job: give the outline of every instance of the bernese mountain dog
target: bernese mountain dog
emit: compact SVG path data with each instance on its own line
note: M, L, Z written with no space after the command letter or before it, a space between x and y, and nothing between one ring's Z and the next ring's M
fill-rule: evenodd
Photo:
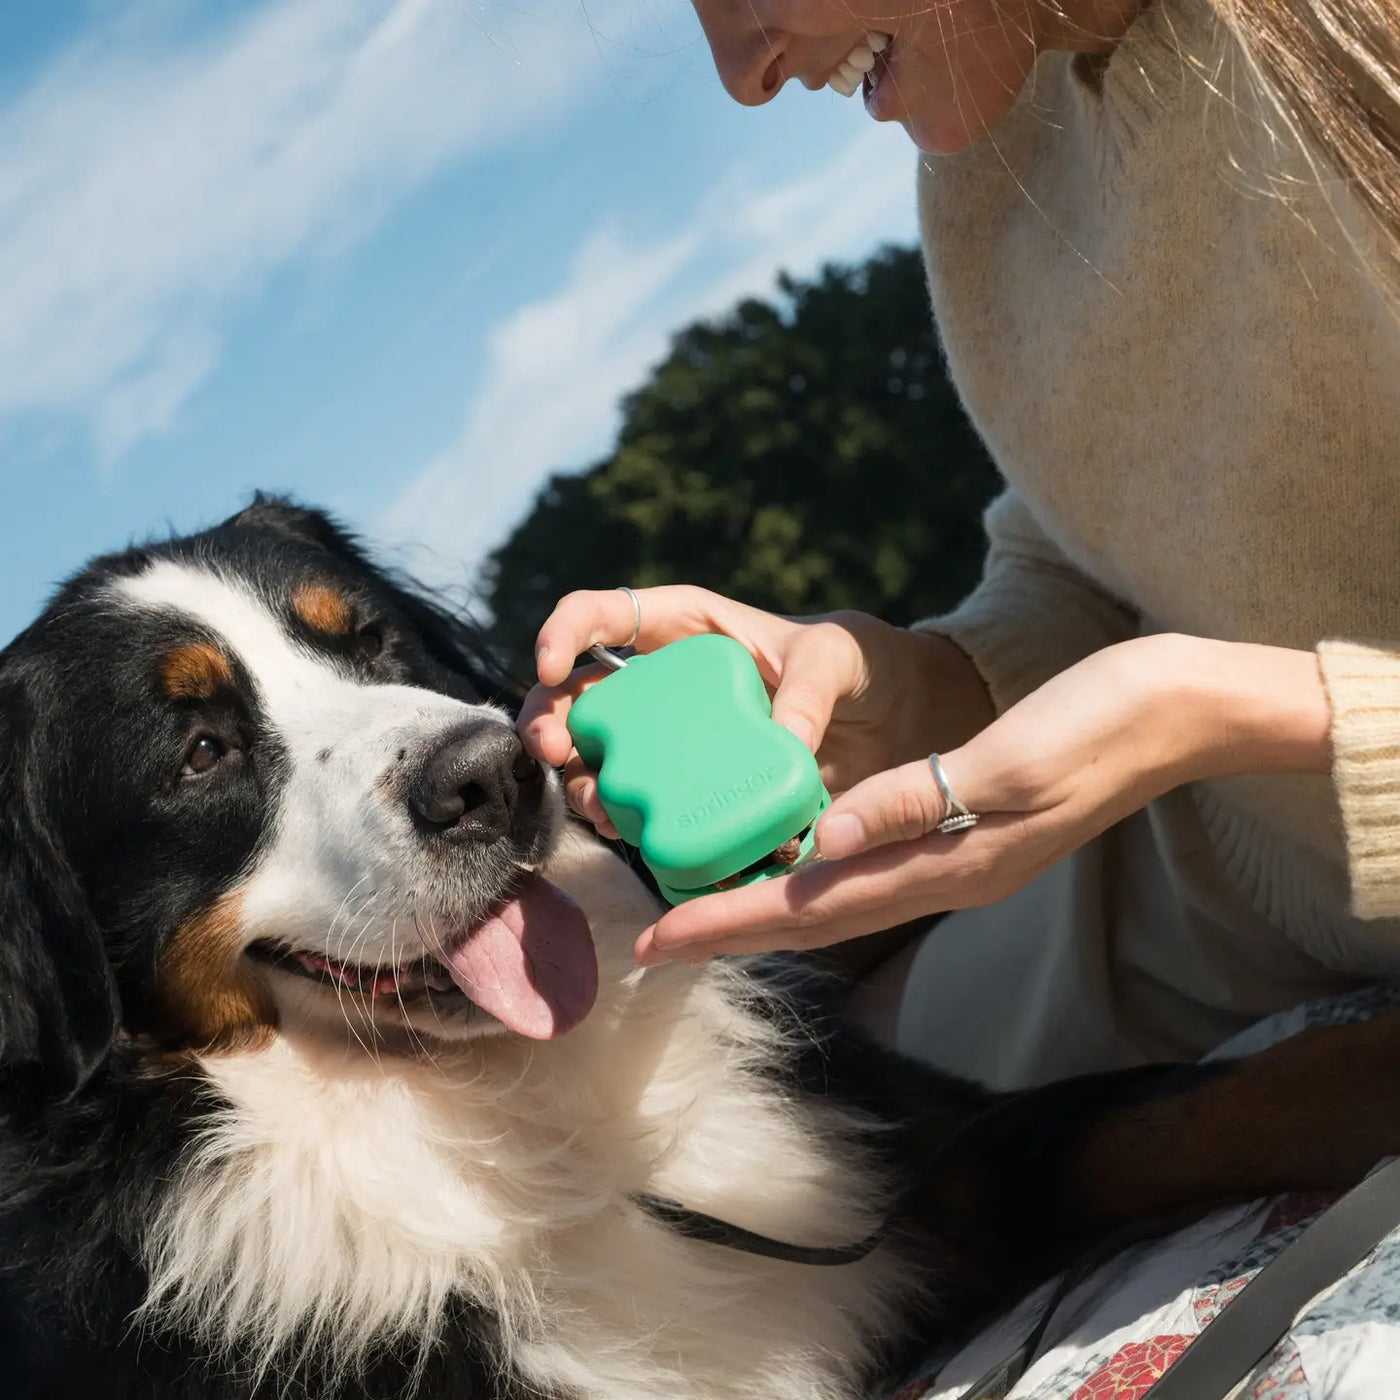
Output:
M1346 1185L1400 1143L1394 1023L1335 1028L1231 1067L1150 1069L999 1097L885 1054L842 1025L828 981L740 961L640 970L629 959L634 935L656 916L651 894L613 849L565 819L558 778L523 753L491 651L469 626L379 567L325 515L264 497L216 529L95 560L0 657L0 1389L12 1400L272 1400L848 1400L872 1394L911 1354L1021 1291L1118 1223L1283 1188Z

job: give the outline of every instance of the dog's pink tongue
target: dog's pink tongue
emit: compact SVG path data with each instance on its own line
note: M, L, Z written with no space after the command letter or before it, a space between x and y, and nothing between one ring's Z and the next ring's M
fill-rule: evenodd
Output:
M537 1039L549 1039L569 1031L586 1016L596 999L598 983L597 962L589 925L581 909L550 882L536 876L509 902L473 932L446 962L454 981L467 996L513 1031Z

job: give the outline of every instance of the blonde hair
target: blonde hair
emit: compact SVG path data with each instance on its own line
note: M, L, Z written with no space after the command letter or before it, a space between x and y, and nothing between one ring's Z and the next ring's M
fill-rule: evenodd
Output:
M1219 16L1239 42L1283 120L1325 166L1342 181L1375 235L1364 249L1392 299L1400 306L1400 0L1211 0Z

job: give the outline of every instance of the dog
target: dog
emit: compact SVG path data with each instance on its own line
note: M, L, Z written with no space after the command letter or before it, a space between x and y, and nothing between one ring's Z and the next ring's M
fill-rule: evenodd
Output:
M15 1400L337 1397L341 1400L855 1400L894 1377L916 1352L1012 1298L1120 1223L1288 1189L1346 1186L1400 1143L1394 1020L1316 1032L1235 1066L1151 1068L1001 1097L879 1051L843 1023L830 981L759 961L637 969L629 949L658 906L616 851L565 817L558 776L527 757L514 733L507 685L483 636L372 560L324 514L265 496L217 528L93 561L0 656L0 1351Z

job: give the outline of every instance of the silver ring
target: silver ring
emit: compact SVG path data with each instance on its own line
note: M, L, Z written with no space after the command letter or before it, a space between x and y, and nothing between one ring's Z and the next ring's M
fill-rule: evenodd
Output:
M625 593L631 601L634 615L634 624L631 634L627 640L620 645L630 647L635 643L639 635L641 623L641 609L639 600L636 594L630 587L620 586L619 590Z
M616 671L626 668L627 660L605 644L599 643L590 647L589 652L591 656L609 670ZM634 618L634 627L628 640L620 645L624 648L630 648L637 639L640 631L641 619L641 611L639 599L631 588L626 586L619 586L618 591L624 592L632 602Z
M942 834L955 834L969 829L976 825L980 819L979 815L974 813L955 796L944 772L939 754L929 754L928 762L935 781L945 802L945 816L936 824L936 831Z

